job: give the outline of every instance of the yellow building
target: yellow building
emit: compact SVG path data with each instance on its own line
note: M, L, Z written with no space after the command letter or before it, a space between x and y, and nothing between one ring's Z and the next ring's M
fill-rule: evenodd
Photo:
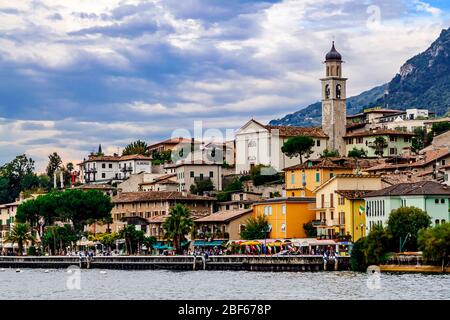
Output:
M267 217L269 225L269 231L268 238L273 239L306 238L307 236L303 228L303 224L310 222L315 218L314 206L315 201L315 197L290 197L288 198L275 198L269 199L259 202L253 204L253 216L265 215Z
M367 191L378 190L382 188L382 182L380 176L375 175L353 174L343 174L335 176L314 190L316 197L316 220L312 223L317 229L318 238L327 239L336 239L350 234L353 242L361 236L361 227L365 229L365 212L359 212L359 205L364 203L358 198ZM349 199L344 196L341 194L346 194ZM351 194L355 194L354 198Z
M314 190L334 176L338 174L352 174L356 168L356 164L353 159L341 158L320 158L322 159L308 160L304 163L283 169L285 173L286 193L287 197L309 197L314 196L313 190Z
M338 190L336 191L338 199L337 211L339 214L344 213L344 235L350 234L351 239L354 243L362 237L366 236L366 225L365 206L365 202L364 197L374 190Z

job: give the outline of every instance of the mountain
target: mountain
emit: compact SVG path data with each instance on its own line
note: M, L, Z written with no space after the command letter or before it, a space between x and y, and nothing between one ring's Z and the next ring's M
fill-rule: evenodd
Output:
M438 39L432 43L428 49L410 59L400 68L400 72L388 83L364 92L359 95L347 99L347 114L351 115L361 112L364 108L380 106L402 110L409 108L424 108L433 112L439 117L450 111L450 28L442 31ZM315 126L321 125L321 102L317 102L303 109L280 119L270 121L270 125Z

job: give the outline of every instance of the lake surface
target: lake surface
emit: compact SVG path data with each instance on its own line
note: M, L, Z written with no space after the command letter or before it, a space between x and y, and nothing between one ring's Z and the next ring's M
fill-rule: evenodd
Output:
M302 273L286 272L210 271L186 271L182 272L159 270L125 271L121 270L76 270L69 273L66 269L53 270L35 269L24 269L19 274L13 269L0 270L0 300L27 299L170 299L309 299L450 299L450 274L398 274L382 273L379 279L379 286L367 284L368 275L364 273L346 272L306 272Z

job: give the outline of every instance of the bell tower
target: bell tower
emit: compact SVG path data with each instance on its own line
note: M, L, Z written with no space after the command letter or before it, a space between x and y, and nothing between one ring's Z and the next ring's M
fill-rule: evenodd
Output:
M341 54L335 49L334 40L329 54L328 52L325 59L325 68L326 77L321 79L322 85L322 128L325 134L327 134L329 138L327 145L327 149L330 151L335 150L339 152L340 156L347 156L345 142L343 138L346 134L346 83L347 79L342 77L342 65L343 63Z

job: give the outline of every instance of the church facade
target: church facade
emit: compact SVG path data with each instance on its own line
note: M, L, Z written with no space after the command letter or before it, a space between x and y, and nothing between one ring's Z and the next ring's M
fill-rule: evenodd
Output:
M288 167L299 164L299 158L290 158L282 153L281 148L288 138L303 135L308 136L315 140L310 159L318 159L325 150L337 150L341 156L346 156L346 145L344 139L346 132L346 78L342 77L342 57L335 48L334 41L331 50L325 56L325 77L321 79L322 95L322 128L285 126L278 126L264 125L253 119L249 121L236 132L236 174L246 173L254 166L261 164L270 166L279 172Z

